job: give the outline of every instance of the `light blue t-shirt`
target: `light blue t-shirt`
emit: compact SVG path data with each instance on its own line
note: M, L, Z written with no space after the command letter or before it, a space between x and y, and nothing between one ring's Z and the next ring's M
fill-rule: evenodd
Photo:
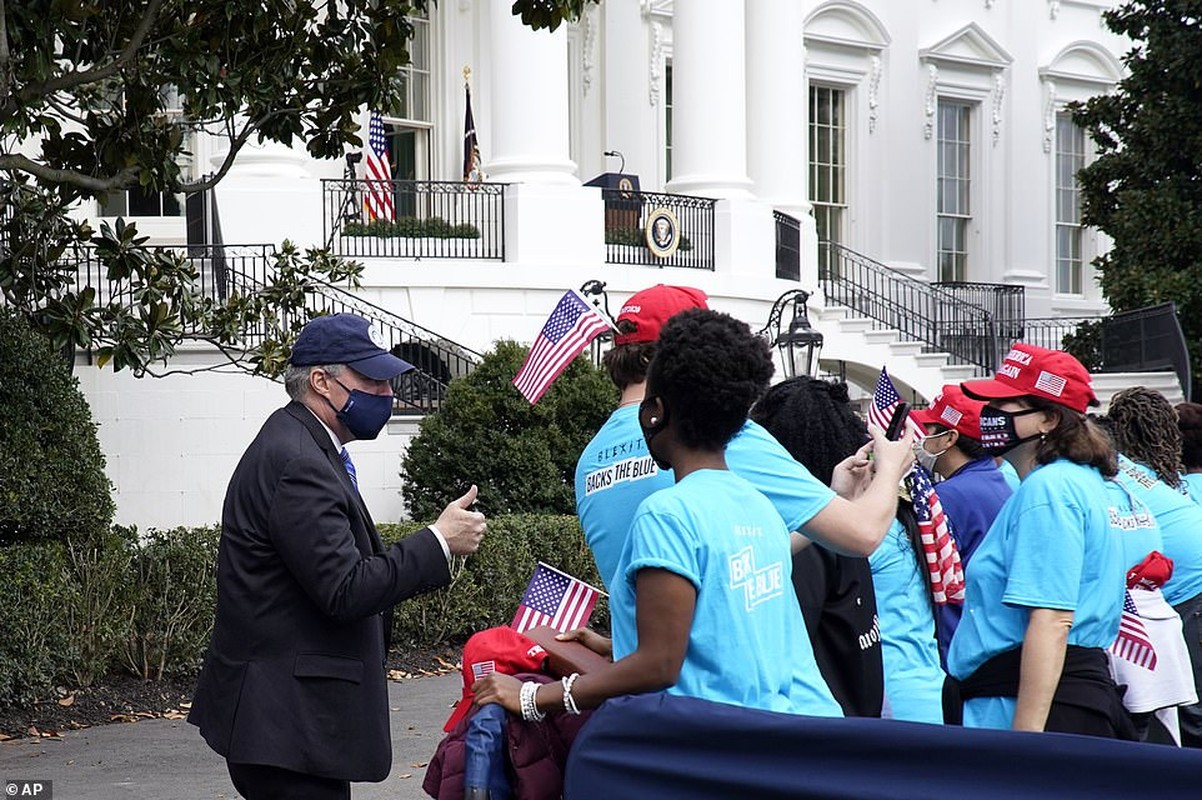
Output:
M636 512L611 591L610 603L615 661L629 655L637 648L636 583L639 570L651 568L668 570L690 581L697 593L687 649L677 682L667 692L763 710L831 717L843 715L819 672L790 580L791 560L788 532L776 509L751 483L728 470L699 470L643 501Z
M1120 454L1118 481L1146 506L1159 525L1161 544L1155 548L1171 559L1174 564L1172 578L1161 588L1165 599L1170 605L1178 605L1202 593L1202 508L1185 495L1162 482L1152 470ZM1128 564L1128 569L1143 559L1141 555L1136 561Z
M1202 504L1202 473L1186 473L1181 476L1187 489L1189 497L1194 500L1195 503Z
M657 490L674 485L673 471L658 470L646 447L637 417L638 406L618 407L583 451L576 468L575 487L578 514L587 542L593 553L601 578L607 587L612 585L617 565L635 510L641 501ZM798 462L759 424L748 420L727 446L725 457L729 468L749 481L773 503L789 531L798 530L822 510L834 496L834 492L817 480Z
M895 719L939 724L943 722L942 693L945 674L940 665L930 589L916 559L908 532L902 524L895 520L880 545L869 557L879 617L885 693Z
M998 468L1007 483L1013 492L1017 491L1021 482L1016 470L1007 460L1003 459L998 463Z
M1120 535L1134 511L1116 493L1112 493L1098 470L1061 459L1031 471L1015 494L1002 508L966 570L966 606L948 653L948 672L963 681L990 658L1022 645L1032 607L1074 611L1074 620L1067 643L1086 648L1107 648L1117 635L1125 584L1126 568ZM1010 728L1014 707L1013 698L979 698L965 703L965 726ZM986 707L995 713L977 713Z

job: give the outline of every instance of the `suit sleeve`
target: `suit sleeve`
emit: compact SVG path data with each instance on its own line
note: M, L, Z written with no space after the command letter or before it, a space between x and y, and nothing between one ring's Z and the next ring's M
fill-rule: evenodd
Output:
M450 583L448 563L434 533L426 528L406 538L382 553L365 558L356 545L350 522L351 509L345 492L330 481L329 466L324 458L298 457L287 464L273 494L268 518L269 536L291 574L321 611L340 622L362 618L384 611L404 599Z

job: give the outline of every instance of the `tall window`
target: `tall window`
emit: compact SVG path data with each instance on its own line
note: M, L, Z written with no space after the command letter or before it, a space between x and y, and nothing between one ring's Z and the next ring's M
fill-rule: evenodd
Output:
M1082 127L1074 123L1070 112L1057 113L1056 128L1056 216L1055 220L1056 242L1056 291L1065 294L1078 294L1082 293L1083 231L1081 220L1081 199L1077 173L1085 166L1085 133Z
M424 14L406 17L413 29L413 36L409 44L410 63L401 69L400 77L403 88L400 115L403 119L426 122L430 121L430 21Z
M128 190L110 193L99 198L99 215L107 217L176 217L184 215L184 195L155 191L139 186ZM182 101L175 86L162 87L160 94L164 104L165 117L182 126L185 139L190 139L192 134L182 114ZM192 172L191 156L186 153L180 156L177 162L180 166L181 178L186 181L190 179ZM192 146L186 146L185 150L192 151Z
M846 184L845 108L847 96L843 90L812 85L810 89L809 141L810 163L810 197L813 207L818 237L822 240L839 243L844 240L844 215L847 205L845 188Z
M672 162L673 122L672 118L673 104L673 75L672 66L669 62L665 67L665 102L664 106L665 114L665 182L672 178Z
M971 150L970 127L971 108L970 104L940 100L938 106L937 220L937 261L939 281L952 282L966 280L968 261L967 237L971 218L970 193L971 185L970 162Z
M385 127L393 176L400 181L429 179L429 131L431 127L430 21L426 13L414 11L414 15L406 18L413 29L413 36L409 44L410 62L401 69L399 77L402 87L399 121L389 121ZM395 200L398 217L421 216L417 195L410 186L398 185Z

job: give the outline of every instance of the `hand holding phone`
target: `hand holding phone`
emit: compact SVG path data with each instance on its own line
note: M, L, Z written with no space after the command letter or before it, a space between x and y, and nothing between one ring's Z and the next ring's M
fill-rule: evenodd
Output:
M905 402L900 402L896 407L885 433L886 438L891 441L897 441L901 436L905 427L905 422L909 414L909 405Z

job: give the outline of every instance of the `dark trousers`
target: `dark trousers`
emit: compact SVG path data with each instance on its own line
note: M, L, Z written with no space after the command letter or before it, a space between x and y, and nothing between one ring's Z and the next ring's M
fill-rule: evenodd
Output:
M350 782L309 775L273 766L244 764L227 761L227 768L235 788L245 800L350 800Z
M1173 607L1180 615L1183 625L1183 633L1193 668L1195 686L1202 699L1202 594ZM1178 711L1182 745L1188 747L1202 747L1202 701L1193 705L1180 707Z

